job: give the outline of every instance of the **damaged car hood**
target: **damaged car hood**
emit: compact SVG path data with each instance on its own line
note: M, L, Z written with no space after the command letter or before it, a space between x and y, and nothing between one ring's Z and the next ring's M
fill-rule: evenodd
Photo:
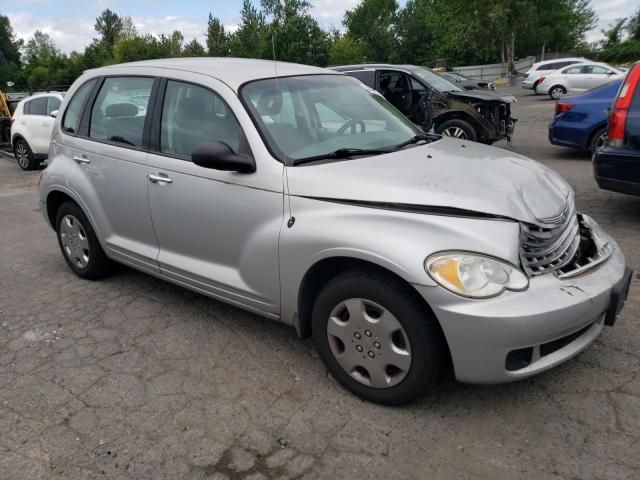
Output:
M487 91L479 90L466 90L462 91L450 91L445 94L451 97L470 100L493 101L498 101L508 103L513 103L517 101L515 97L508 94L504 94L488 90Z
M542 226L563 213L572 193L571 187L555 172L530 159L495 147L445 137L435 142L382 155L310 164L287 168L289 195L382 208L389 208L414 211L503 217Z

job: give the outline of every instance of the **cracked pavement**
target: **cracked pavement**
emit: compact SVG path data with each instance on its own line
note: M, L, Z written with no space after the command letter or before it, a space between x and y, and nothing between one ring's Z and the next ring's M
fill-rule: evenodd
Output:
M295 330L123 267L108 279L93 283L76 278L65 265L52 230L45 223L38 209L37 172L22 172L14 161L0 156L0 479L172 479L357 478L640 479L640 281L636 272L627 305L615 328L608 328L587 351L559 367L526 381L499 386L470 386L450 381L441 390L406 407L390 408L366 403L346 392L329 377L310 342L297 339ZM548 144L546 128L555 105L545 97L535 97L521 90L503 88L521 97L514 109L519 120L513 146L505 147L537 159L561 173L575 189L578 208L594 217L620 243L630 267L640 272L640 199L597 189L589 159L583 155Z

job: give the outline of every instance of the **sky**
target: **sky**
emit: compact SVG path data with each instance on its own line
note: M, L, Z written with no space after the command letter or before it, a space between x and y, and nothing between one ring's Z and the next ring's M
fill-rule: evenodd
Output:
M0 0L0 13L9 17L14 30L19 37L28 41L36 30L42 30L53 38L60 50L67 53L73 50L83 50L97 35L94 29L95 19L106 7L123 16L131 16L139 33L167 34L176 29L182 31L186 41L196 39L204 44L207 21L209 12L220 19L229 32L237 28L241 0L38 0ZM639 5L638 0L592 0L593 7L599 17L598 27L587 34L587 41L595 41L601 39L600 29L609 25L618 18L631 16ZM334 26L340 28L344 12L355 7L361 0L310 0L313 6L311 13L323 27ZM401 5L406 2L399 0Z

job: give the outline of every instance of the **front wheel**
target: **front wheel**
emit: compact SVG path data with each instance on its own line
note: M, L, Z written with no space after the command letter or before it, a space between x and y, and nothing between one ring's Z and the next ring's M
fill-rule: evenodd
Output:
M363 271L352 271L338 275L325 286L316 299L312 315L312 328L314 342L323 361L334 378L348 390L366 400L387 405L398 405L410 402L438 384L445 365L445 341L437 321L415 292L398 280L378 273Z
M464 140L477 141L477 136L475 130L469 122L459 119L453 119L444 122L436 127L436 133L446 136L453 137Z
M567 93L567 91L564 87L560 85L557 85L552 87L549 91L549 95L551 99L556 100Z

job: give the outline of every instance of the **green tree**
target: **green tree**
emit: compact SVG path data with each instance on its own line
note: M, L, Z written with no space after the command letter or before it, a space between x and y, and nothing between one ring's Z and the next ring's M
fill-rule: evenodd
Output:
M367 61L389 61L396 46L395 28L398 12L398 3L394 0L364 0L354 9L346 12L343 22L349 37L359 41Z
M202 57L207 56L207 52L206 52L204 47L195 39L185 45L183 50L182 55L186 57Z
M8 17L0 15L0 89L5 89L7 80L16 83L19 81L21 61L20 49L23 47L23 41L17 38L12 28Z
M60 53L51 37L47 34L37 29L32 38L27 43L24 49L24 58L25 62L29 67L46 66L50 65L55 58L60 55Z
M184 37L182 33L178 30L174 30L171 35L167 36L161 34L159 38L159 45L161 53L161 57L166 57L173 58L178 57L182 55L182 46L184 42Z
M100 41L104 46L108 54L112 55L114 47L122 32L123 28L123 21L121 17L109 9L105 9L96 20L94 27L100 36Z
M263 58L271 58L275 51L276 60L323 66L328 64L329 58L330 39L328 33L321 29L317 22L309 13L310 3L305 0L263 0L262 4L265 14L272 20L267 24L266 33L267 42L263 45L265 49L262 53Z
M209 15L207 33L207 39L206 43L209 56L228 56L229 52L229 36L225 31L224 27L219 19L213 16L210 12Z
M27 83L30 90L42 90L46 88L50 83L50 77L48 68L44 66L35 66L31 71L28 76Z
M359 44L357 41L347 35L334 39L334 40L331 46L329 56L329 61L330 65L341 65L358 63L362 61L364 56Z
M243 0L243 5L241 11L241 21L238 30L232 35L229 46L231 56L250 58L262 58L270 42L266 37L266 22L263 13L255 8L250 0Z
M640 41L640 8L638 8L636 12L627 22L627 31L630 40L635 40Z

